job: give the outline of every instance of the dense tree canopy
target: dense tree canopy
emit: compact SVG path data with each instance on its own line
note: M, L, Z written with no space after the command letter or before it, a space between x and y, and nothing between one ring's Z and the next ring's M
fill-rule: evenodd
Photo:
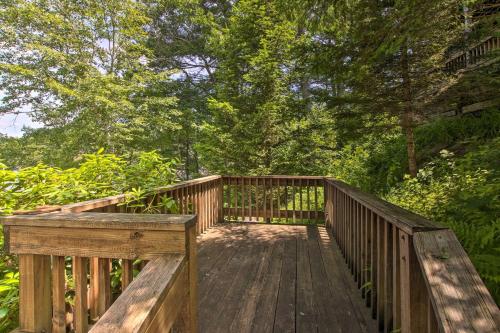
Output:
M208 174L264 175L268 174L331 175L454 228L498 302L500 295L498 196L499 191L498 156L500 126L498 95L500 89L498 49L487 54L488 65L473 71L445 69L445 61L489 36L498 35L499 12L483 12L480 5L492 0L169 0L1 0L0 5L0 115L26 113L44 127L24 130L22 138L0 136L0 215L46 203L61 203L110 194ZM93 176L105 177L107 164L120 179L119 184L109 185L109 178L91 194ZM475 114L461 115L462 107L484 100L494 101ZM41 183L39 196L29 197L24 189ZM456 111L459 117L436 120L442 111ZM91 170L97 160L104 164Z

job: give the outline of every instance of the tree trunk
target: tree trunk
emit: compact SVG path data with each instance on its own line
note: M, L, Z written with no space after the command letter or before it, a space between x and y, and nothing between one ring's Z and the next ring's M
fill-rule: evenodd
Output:
M414 113L411 81L409 73L410 69L409 66L407 41L405 41L401 50L401 58L403 85L404 103L401 125L404 131L406 138L406 144L408 161L409 173L411 177L416 177L418 169L417 165L414 132Z

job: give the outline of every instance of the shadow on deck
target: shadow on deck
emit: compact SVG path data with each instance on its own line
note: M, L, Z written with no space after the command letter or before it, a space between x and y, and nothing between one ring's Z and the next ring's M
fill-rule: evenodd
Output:
M239 223L241 224L220 224L198 237L199 287L199 332L359 332L376 332L376 322L372 320L337 246L334 240L323 226L264 225Z

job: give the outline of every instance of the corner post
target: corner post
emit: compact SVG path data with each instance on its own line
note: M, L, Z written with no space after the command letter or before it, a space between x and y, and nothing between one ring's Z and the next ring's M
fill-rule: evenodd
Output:
M20 290L20 305L19 316L20 330L38 333L41 332L52 332L52 310L51 287L51 257L47 255L21 254L19 258Z
M188 296L185 323L186 321L186 331L192 333L196 333L198 329L198 315L197 311L198 303L198 281L197 254L196 231L196 224L194 224L186 229L186 253L188 257L188 266L189 292Z
M401 231L399 234L400 258L401 299L401 333L420 332L427 332L427 290L415 252L413 244L413 236Z

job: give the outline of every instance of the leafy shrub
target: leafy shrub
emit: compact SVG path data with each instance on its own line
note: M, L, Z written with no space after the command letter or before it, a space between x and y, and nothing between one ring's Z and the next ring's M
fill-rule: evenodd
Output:
M442 151L440 157L435 159L420 170L416 178L407 178L401 183L390 190L386 197L389 201L425 216L432 220L450 227L454 231L469 255L479 273L498 303L500 303L500 235L500 217L498 213L500 209L500 137L487 144L483 145L459 158L446 151Z
M176 161L163 159L157 152L141 152L131 156L117 156L113 154L105 154L101 148L97 153L82 155L80 164L77 168L62 169L42 164L13 171L8 169L4 164L0 163L0 215L7 215L16 210L27 210L46 205L60 205L103 197L123 193L127 194L126 205L132 207L143 207L144 203L139 203L151 189L173 183L176 179ZM11 330L17 322L19 293L18 289L19 279L16 258L0 251L0 332L5 332ZM174 201L164 198L159 204L169 209L173 210ZM119 272L115 270L112 281L119 281ZM149 206L145 209L149 212L157 212L157 207ZM3 249L3 234L0 232L0 245ZM68 276L69 287L71 284L71 276Z
M405 140L404 136L396 130L368 135L359 140L346 145L336 153L336 159L330 168L329 172L332 176L346 181L367 191L383 195L403 180L408 168ZM467 151L475 149L478 144L492 139L500 135L500 112L496 108L477 115L470 114L462 117L437 119L417 127L415 131L418 163L423 165L431 161L444 149L461 154Z

